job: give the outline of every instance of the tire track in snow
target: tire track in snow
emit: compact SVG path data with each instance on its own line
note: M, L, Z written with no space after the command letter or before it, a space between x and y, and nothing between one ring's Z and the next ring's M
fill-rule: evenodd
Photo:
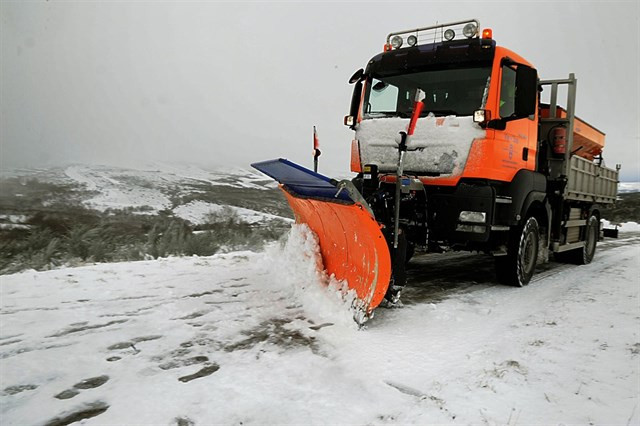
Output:
M506 287L496 281L493 258L489 256L455 252L457 253L429 254L417 256L409 263L408 272L408 282L401 299L405 305L417 305L427 303L438 303L460 293L469 293L485 289L489 287ZM598 264L600 259L609 259L607 254L610 250L640 243L640 236L635 234L624 234L618 239L606 239L598 244L596 254L592 264ZM551 260L549 262L538 266L536 271L529 285L546 280L563 272L586 266L567 263L562 263Z

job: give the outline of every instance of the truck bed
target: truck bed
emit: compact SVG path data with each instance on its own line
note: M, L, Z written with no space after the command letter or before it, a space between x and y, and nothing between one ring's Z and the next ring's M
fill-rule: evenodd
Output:
M610 204L615 202L617 195L618 171L601 166L577 155L572 155L570 162L570 171L566 191L566 198L571 200L595 202L602 204Z

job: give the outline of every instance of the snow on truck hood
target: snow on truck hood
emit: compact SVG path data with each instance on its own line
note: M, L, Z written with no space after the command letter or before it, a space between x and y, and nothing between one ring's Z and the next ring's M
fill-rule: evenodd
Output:
M455 116L437 117L430 115L419 120L409 146L417 149L406 153L404 163L404 170L408 172L425 173L438 173L442 175L459 175L464 169L471 145L474 139L486 137L486 131L482 129L473 121L472 117L459 117ZM393 172L397 167L398 155L396 137L400 131L406 131L409 122L408 118L393 117L389 118L365 119L360 122L356 130L356 138L359 142L362 164L376 164L380 171Z

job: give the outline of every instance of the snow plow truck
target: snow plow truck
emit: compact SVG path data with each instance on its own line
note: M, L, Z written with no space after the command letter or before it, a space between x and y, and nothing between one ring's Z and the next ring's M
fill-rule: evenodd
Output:
M354 179L337 181L281 158L251 165L278 181L298 223L306 223L317 236L325 270L357 293L358 322L366 321L381 302L396 303L406 282L405 265L417 250L424 252L460 250L493 254L498 282L521 287L530 282L537 263L547 261L550 252L558 260L585 264L591 262L602 233L600 209L616 201L619 166L614 170L604 167L602 155L606 134L575 116L577 80L573 74L558 80L540 80L536 68L519 54L497 45L490 29L481 29L477 19L390 33L382 50L349 79L354 88L349 113L343 120L356 133L351 145L351 171L358 174ZM558 98L566 93L566 103L561 107ZM542 103L543 91L547 91L549 102Z

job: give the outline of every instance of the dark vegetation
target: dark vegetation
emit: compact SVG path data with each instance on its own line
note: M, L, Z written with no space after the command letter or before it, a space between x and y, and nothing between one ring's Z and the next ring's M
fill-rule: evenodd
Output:
M178 255L192 255L209 256L221 250L258 249L266 242L278 239L289 227L288 223L276 220L268 223L250 224L242 222L233 209L225 209L219 213L209 215L205 224L196 226L178 217L173 216L171 210L162 211L157 214L144 214L149 208L131 208L101 212L84 207L80 201L88 194L79 187L42 182L35 179L23 179L14 178L0 180L0 212L4 215L20 215L25 219L17 227L5 216L0 222L0 274L11 273L30 268L40 270L65 264L79 264L83 262L105 262L138 260ZM260 199L256 193L256 203ZM274 207L273 212L281 210Z
M204 184L200 185L191 184L189 187L194 191L186 195L177 196L172 200L175 205L185 204L195 200L200 200L215 203L232 205L284 217L293 218L291 212L280 190L276 189L269 190L249 188L242 188L226 186L212 186Z

